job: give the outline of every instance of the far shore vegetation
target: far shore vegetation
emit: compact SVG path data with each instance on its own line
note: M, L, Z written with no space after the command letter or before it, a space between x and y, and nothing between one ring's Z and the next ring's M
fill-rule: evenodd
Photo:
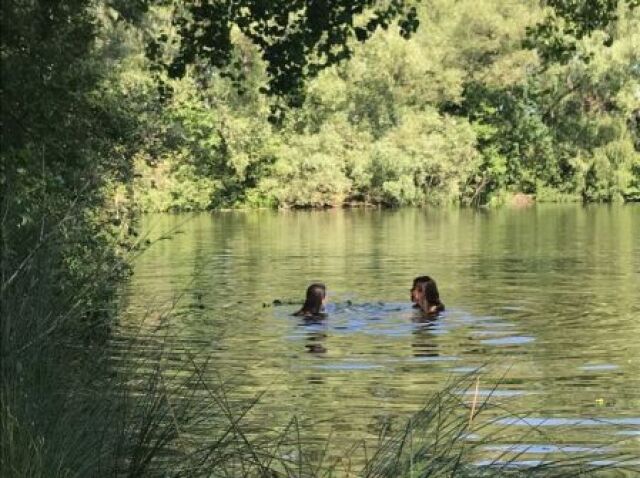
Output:
M353 58L326 69L306 82L302 106L289 110L276 126L270 122L273 99L258 92L267 80L264 63L256 47L238 32L231 32L237 42L233 54L246 81L240 91L231 79L218 77L205 67L189 67L181 80L166 80L173 93L160 108L151 101L155 86L144 70L136 39L122 31L119 45L126 53L116 71L146 121L145 142L134 154L133 202L142 211L189 211L222 208L318 208L350 205L403 206L460 204L477 206L509 204L517 194L541 202L619 202L640 200L640 85L638 78L640 16L620 1L616 23L576 42L576 52L568 59L546 59L527 46L532 40L526 33L549 13L536 2L462 1L436 0L422 3L418 8L420 28L408 41L391 29L377 31L364 43L353 42ZM162 27L163 15L159 11L154 21Z

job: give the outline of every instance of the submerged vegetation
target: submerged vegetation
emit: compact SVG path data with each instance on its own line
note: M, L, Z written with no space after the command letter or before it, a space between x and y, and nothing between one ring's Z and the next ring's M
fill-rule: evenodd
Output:
M17 0L3 2L1 31L2 145L0 153L0 466L3 476L207 476L211 475L290 476L340 474L306 459L302 443L255 434L240 426L247 409L230 407L220 390L202 379L196 365L185 383L164 376L160 356L124 368L113 362L115 293L142 241L138 240L134 215L140 211L199 210L222 207L324 207L355 203L389 205L461 203L479 205L498 203L513 193L532 194L539 200L632 201L640 198L639 13L621 1L610 24L598 25L593 36L577 36L572 56L546 54L526 31L546 17L537 2L465 1L433 0L397 10L399 25L381 17L341 38L350 53L296 79L291 111L272 108L278 100L260 93L265 83L284 97L292 92L274 79L258 49L237 27L226 32L233 41L224 76L216 66L187 57L181 79L165 77L150 58L151 39L180 35L166 2L85 1L50 2ZM363 476L446 476L463 471L460 435L467 418L446 425L450 446L437 450L427 441L408 454L399 437L390 438L360 472ZM221 432L213 442L201 444L191 437L203 420L218 420ZM408 424L424 432L437 423L431 405ZM185 401L184 387L204 397L201 401ZM473 466L469 476L495 472ZM355 16L376 2L362 1ZM461 404L445 404L450 413Z

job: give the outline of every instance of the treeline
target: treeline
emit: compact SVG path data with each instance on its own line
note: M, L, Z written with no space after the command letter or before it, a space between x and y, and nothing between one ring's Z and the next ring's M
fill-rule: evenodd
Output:
M616 21L607 28L577 42L576 50L569 59L542 61L535 49L527 48L527 30L543 20L547 12L535 1L504 2L497 0L431 0L419 6L420 29L407 41L393 31L378 31L364 44L355 46L354 58L323 71L305 85L305 100L300 108L289 110L277 127L268 122L272 100L258 93L266 81L263 63L254 45L235 31L235 66L244 80L241 87L203 65L192 65L182 80L166 80L173 93L164 105L144 110L148 144L135 154L134 202L144 211L197 210L226 207L326 207L356 204L395 206L458 203L476 205L501 204L518 192L530 195L539 201L631 201L640 200L640 88L639 75L640 13L620 3ZM131 87L130 95L149 106L155 89L139 58L141 45L126 37L130 50L121 68L123 83ZM158 10L149 22L159 31L167 31L166 12Z

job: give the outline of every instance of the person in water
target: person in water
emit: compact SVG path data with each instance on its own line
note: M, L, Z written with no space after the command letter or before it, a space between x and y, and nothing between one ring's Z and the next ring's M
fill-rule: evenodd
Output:
M413 284L410 290L410 294L411 300L414 308L420 308L419 302L419 298L421 293L422 284L427 282L432 279L428 276L418 276L413 280Z
M322 316L324 313L324 305L326 302L326 286L321 283L314 283L307 288L305 301L301 309L293 314L295 316Z
M414 285L411 291L411 298L414 305L421 309L423 313L430 315L435 315L445 310L445 305L440 301L439 293L436 282L428 276L421 276L414 279Z

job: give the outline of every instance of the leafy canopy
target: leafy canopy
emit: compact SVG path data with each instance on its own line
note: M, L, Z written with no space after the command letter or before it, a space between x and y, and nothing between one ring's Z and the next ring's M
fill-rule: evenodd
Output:
M353 56L353 38L364 43L377 30L396 25L402 37L409 38L419 25L415 6L411 6L407 0L277 0L203 0L196 2L173 1L172 27L177 31L177 36L164 31L147 46L147 54L159 70L165 69L170 78L183 78L189 64L204 63L240 84L244 76L240 59L234 59L232 32L234 26L257 47L265 64L268 81L261 91L270 96L285 99L288 106L300 106L304 100L303 88L305 79L315 77L321 70Z
M618 11L619 4L626 4L631 10L640 6L640 0L549 0L545 3L552 9L544 20L531 27L527 28L527 35L525 46L536 49L545 63L558 62L565 64L575 56L578 48L578 41L589 36L597 30L605 30L618 20ZM604 46L612 46L613 38L609 32L604 41ZM587 62L591 60L589 56L581 58Z

